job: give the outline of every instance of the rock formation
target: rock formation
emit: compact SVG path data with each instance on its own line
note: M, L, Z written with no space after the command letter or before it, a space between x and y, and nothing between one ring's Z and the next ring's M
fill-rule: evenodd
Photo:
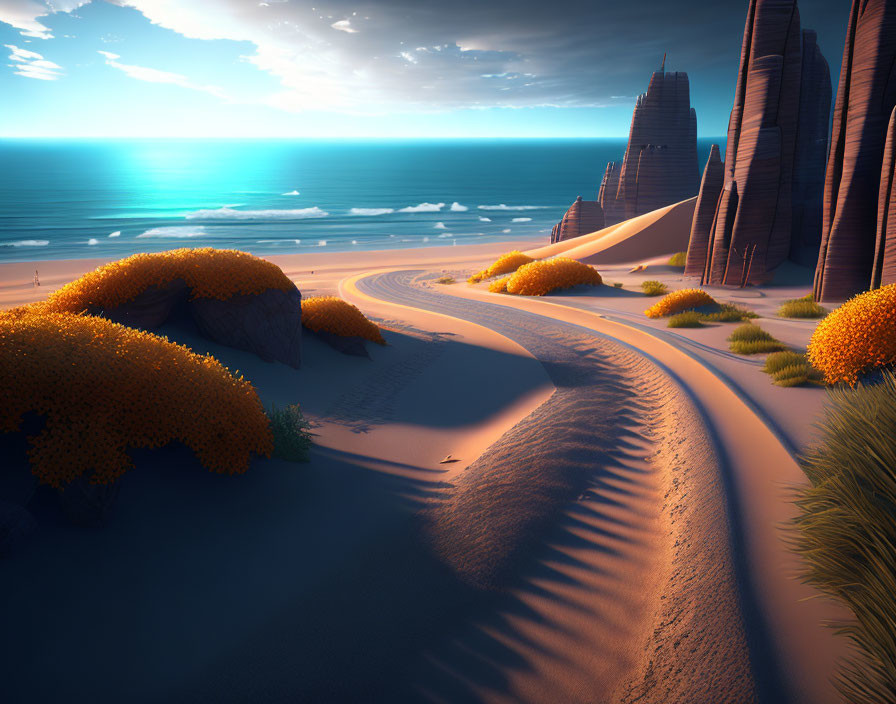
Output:
M183 309L192 319L202 334L217 343L255 353L265 361L278 361L296 368L301 366L301 294L295 286L289 291L270 289L256 295L237 295L225 300L206 298L191 299L186 281L179 279L160 286L149 287L130 301L110 309L91 309L89 312L129 326L150 330L166 322L177 309Z
M580 195L567 211L560 222L552 228L551 243L559 242L603 229L604 225L604 217L602 208L598 201L584 201Z
M814 290L816 300L843 300L875 284L875 238L877 231L882 166L888 122L896 101L896 0L854 0L848 26L834 116L831 146L824 188L823 229ZM882 258L880 268L881 282L885 267Z
M751 0L746 24L734 104L729 123L723 187L713 224L708 254L705 283L743 285L767 282L771 271L794 253L802 259L813 245L813 205L818 206L819 171L826 141L824 128L830 111L830 78L826 62L817 47L814 32L801 32L796 0Z
M686 73L660 71L652 75L647 92L639 96L633 114L628 145L620 168L612 161L607 167L599 198L604 210L606 224L610 225L692 197L696 194L698 189L697 136L696 113L690 106L689 81Z
M598 199L603 211L605 226L620 222L625 219L623 214L617 206L616 197L619 186L620 165L616 161L608 163L599 190Z
M724 165L720 157L719 145L713 144L703 175L693 218L684 274L703 278L705 270L711 232L724 180Z
M883 158L879 193L875 256L871 287L875 288L896 283L896 182L896 121L896 107L890 116Z

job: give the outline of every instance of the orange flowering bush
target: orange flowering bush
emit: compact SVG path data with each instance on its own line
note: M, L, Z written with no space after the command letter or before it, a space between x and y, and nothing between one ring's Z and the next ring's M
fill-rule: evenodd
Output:
M592 267L570 258L555 258L543 260L534 261L519 268L507 279L506 288L507 293L519 295L545 295L555 290L570 288L581 284L594 285L599 285L603 282L600 274Z
M896 363L896 283L857 295L826 316L815 329L808 348L808 355L810 363L822 372L827 383L846 382L853 386L862 373L881 367Z
M255 295L272 288L289 292L293 284L278 266L247 253L234 250L220 250L212 248L183 248L160 253L140 253L100 267L52 293L43 307L47 311L78 313L90 308L111 308L129 301L151 286L159 286L179 279L185 281L191 292L191 298L210 298L226 300L236 295Z
M360 337L382 345L386 344L379 327L365 317L363 313L355 306L337 297L328 296L324 297L313 297L302 300L302 325L313 331L323 331L345 337Z
M648 318L659 318L706 305L711 305L717 303L711 296L701 289L681 289L668 294L644 312Z
M490 267L475 274L468 279L469 283L476 283L500 275L514 272L524 265L533 262L533 258L519 251L515 250L500 256Z
M506 276L502 278L497 279L489 284L488 291L495 293L507 293L507 284L510 279L510 276Z
M95 317L58 313L40 313L28 308L0 313L0 432L20 431L24 414L32 411L45 418L45 428L31 439L28 454L32 470L41 482L59 488L88 472L93 483L110 483L133 466L126 452L129 448L157 447L179 440L192 449L203 466L216 473L242 473L248 468L251 453L270 457L274 440L257 393L251 383L234 376L213 357L198 355L164 338Z

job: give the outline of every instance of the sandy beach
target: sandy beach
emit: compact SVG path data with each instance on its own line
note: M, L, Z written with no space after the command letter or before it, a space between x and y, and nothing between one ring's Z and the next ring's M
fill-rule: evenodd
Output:
M54 516L50 498L38 492L33 502L40 524L27 549L7 559L4 592L8 605L40 600L41 613L11 609L5 626L20 647L7 658L9 690L20 698L51 699L77 675L93 701L296 701L308 701L553 702L837 702L828 679L845 648L821 622L841 614L794 578L800 566L784 542L783 524L794 515L789 492L806 481L796 458L814 439L813 423L825 407L823 388L786 388L772 386L757 360L728 352L729 324L672 330L642 314L652 300L640 293L640 281L657 278L673 289L693 284L665 261L686 246L694 199L549 247L529 240L484 245L270 257L307 296L339 294L380 325L388 346L370 346L370 358L344 356L307 335L299 371L209 342L191 331L167 326L160 332L219 359L254 383L264 404L300 403L317 436L308 465L260 459L241 477L216 477L197 469L183 447L138 453L137 468L124 478L113 522L102 530L73 529ZM563 254L595 265L608 285L538 298L493 294L465 278L514 248L539 258ZM805 347L815 323L777 318L779 302L811 291L811 272L792 267L777 284L760 289L708 288L719 301L742 303L763 317L760 324L789 345ZM30 303L104 262L96 259L0 264L0 309ZM76 573L77 584L50 576ZM435 283L447 274L458 283Z

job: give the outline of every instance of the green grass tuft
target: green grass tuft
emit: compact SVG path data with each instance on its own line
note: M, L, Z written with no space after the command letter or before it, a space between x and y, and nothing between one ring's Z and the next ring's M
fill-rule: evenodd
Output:
M763 371L772 377L773 383L779 386L792 387L809 383L818 384L822 383L823 376L820 371L811 366L806 355L789 350L770 353L766 359Z
M844 700L856 704L879 704L896 700L896 566L896 435L896 376L890 371L883 371L881 382L875 385L841 386L830 391L830 399L817 443L801 461L810 484L798 490L793 547L805 560L804 580L848 607L856 618L831 625L850 640L858 652L845 663L836 677Z
M623 287L623 283L619 282L617 282L613 284L614 289L615 288L621 288Z
M722 303L718 311L704 314L703 319L708 322L738 322L746 320L758 318L759 316L754 312L733 304Z
M295 404L282 409L272 406L268 414L269 422L274 441L273 457L295 462L308 461L308 454L312 441L312 434L309 430L310 425L304 416L299 405Z
M668 290L665 284L659 281L653 280L648 280L641 283L641 289L646 296L658 296L665 295L668 291Z
M456 281L454 277L449 275L444 275L436 279L436 283L446 285L450 284L454 284Z
M672 316L669 318L667 326L671 328L694 328L703 327L703 317L700 313L693 311L686 311Z
M687 252L678 252L671 257L668 261L669 266L684 268L686 264Z
M782 317L795 318L822 318L827 314L827 310L815 302L811 295L798 299L784 301L777 314Z
M768 374L774 374L781 370L794 365L807 364L807 356L791 350L771 353L766 359L763 371Z
M787 350L786 346L758 326L752 323L746 323L734 329L728 339L730 346L730 350L736 353L747 355Z

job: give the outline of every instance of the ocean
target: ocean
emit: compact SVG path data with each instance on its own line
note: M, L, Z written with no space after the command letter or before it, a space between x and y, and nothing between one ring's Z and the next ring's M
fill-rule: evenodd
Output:
M119 258L138 252L204 246L241 249L259 255L420 247L543 237L547 241L550 230L577 196L594 200L607 162L623 158L626 139L529 140L359 141L281 140L0 140L0 262L99 257ZM700 169L709 155L711 140L699 140Z

